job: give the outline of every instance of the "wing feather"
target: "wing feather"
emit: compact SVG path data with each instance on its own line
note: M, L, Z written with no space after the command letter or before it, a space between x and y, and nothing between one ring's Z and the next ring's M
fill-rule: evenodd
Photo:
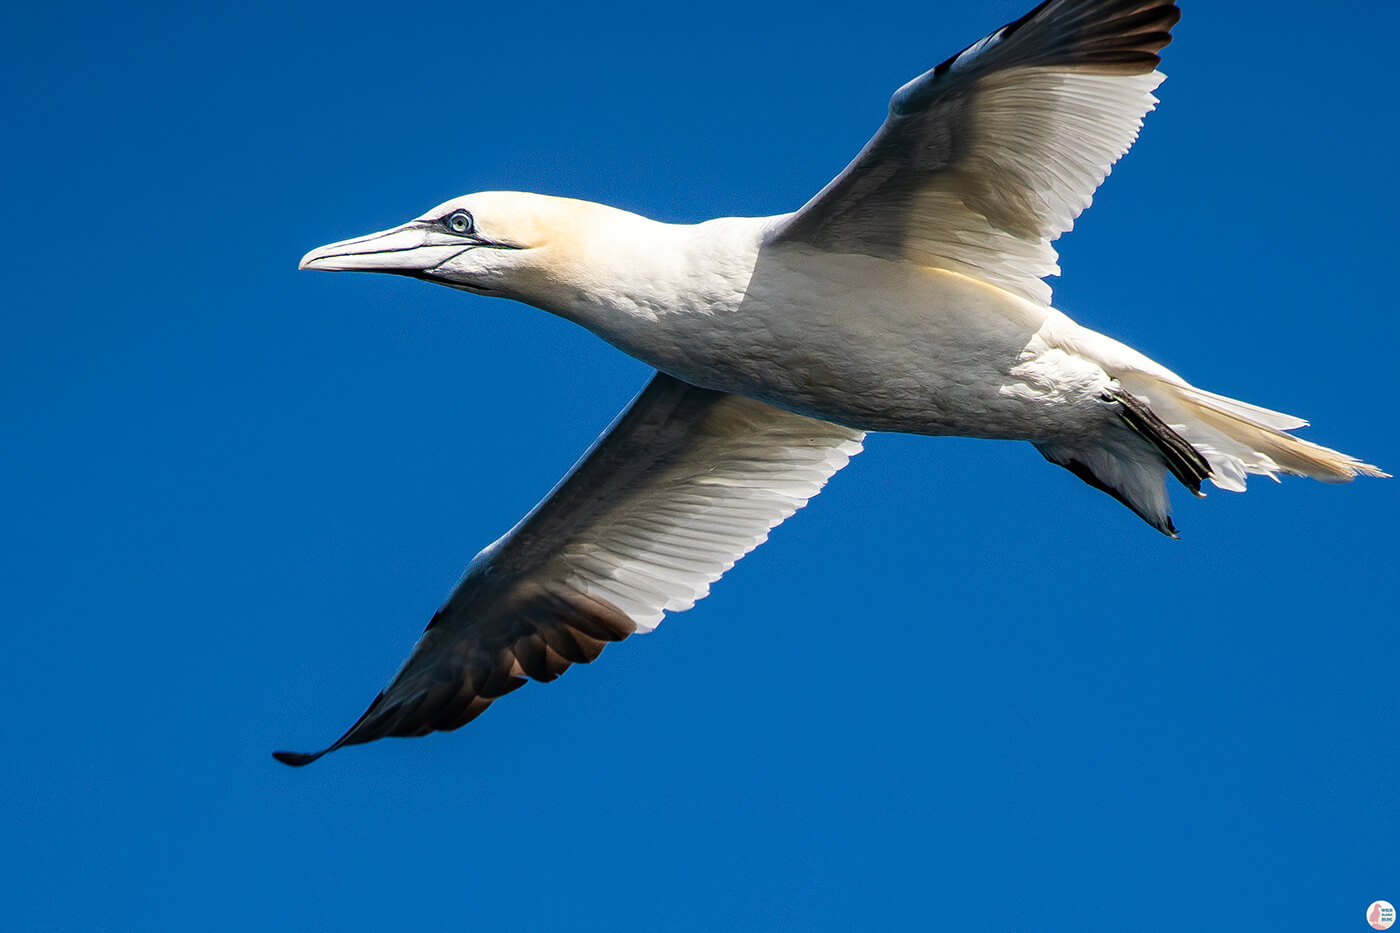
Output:
M774 242L803 243L824 250L899 259L968 274L1035 301L1050 303L1052 291L1042 278L1060 273L1053 241L1071 228L1113 166L1136 140L1144 116L1158 103L1152 93L1165 77L1155 70L1180 13L1173 0L1049 0L1021 19L1001 28L895 92L886 122L848 168L772 234Z
M804 505L861 447L863 433L783 411L756 401L694 387L659 373L571 472L513 531L478 555L430 624L402 669L357 722L333 745L319 753L275 752L279 760L301 766L334 749L387 736L411 736L458 728L479 715L491 702L531 680L552 681L571 664L594 661L607 644L655 627L666 613L689 610L734 563L764 540L771 529Z

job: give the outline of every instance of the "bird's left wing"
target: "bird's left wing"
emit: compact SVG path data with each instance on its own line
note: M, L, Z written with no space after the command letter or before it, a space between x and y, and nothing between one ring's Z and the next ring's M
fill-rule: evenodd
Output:
M403 667L355 725L325 751L313 754L277 752L278 760L302 766L336 748L389 736L416 736L460 727L480 714L493 700L533 680L552 681L572 663L594 661L606 644L655 627L667 612L689 610L736 561L766 539L770 530L804 505L862 447L862 432L783 411L753 400L702 389L659 373L567 476L513 531L478 555L428 627Z
M1048 0L1020 20L1007 25L895 92L885 123L857 157L838 177L772 234L773 241L803 243L820 249L902 260L968 274L1026 298L1049 304L1053 293L1042 277L1060 272L1052 242L1072 226L1114 164L1133 144L1163 76L1155 70L1180 13L1173 0Z

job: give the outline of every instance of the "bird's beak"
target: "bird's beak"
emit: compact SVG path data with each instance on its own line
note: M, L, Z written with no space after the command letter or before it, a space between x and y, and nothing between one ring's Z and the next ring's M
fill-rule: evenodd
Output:
M302 257L298 268L330 271L368 271L420 276L475 245L418 221L414 221L392 229L333 243L312 250Z

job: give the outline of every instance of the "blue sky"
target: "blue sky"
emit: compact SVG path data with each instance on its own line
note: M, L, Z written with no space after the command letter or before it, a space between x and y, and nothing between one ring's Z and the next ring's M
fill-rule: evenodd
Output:
M316 747L340 733L388 678L468 559L534 504L647 378L645 367L544 312L388 277L296 273L308 247L389 226L471 189L516 188L601 200L674 222L793 210L839 170L877 126L892 89L1028 7L1030 0L953 4L312 4L7 6L0 16L0 70L5 71L3 420L5 536L0 916L11 929L730 929L1361 930L1372 899L1400 900L1396 779L1397 484L1255 483L1247 495L1176 496L1183 541L1169 541L1023 444L879 436L825 492L688 612L550 685L525 688L458 733L347 750L299 772L272 762L272 748ZM1313 419L1307 436L1393 469L1400 465L1395 418L1393 38L1400 16L1389 4L1186 3L1158 113L1063 247L1058 306L1215 390Z

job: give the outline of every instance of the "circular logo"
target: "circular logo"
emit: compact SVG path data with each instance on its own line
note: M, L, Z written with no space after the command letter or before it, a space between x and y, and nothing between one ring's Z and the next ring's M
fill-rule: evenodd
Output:
M1372 903L1367 911L1366 917L1371 927L1377 930L1388 930L1395 924L1396 914L1394 906L1385 900L1379 900Z

